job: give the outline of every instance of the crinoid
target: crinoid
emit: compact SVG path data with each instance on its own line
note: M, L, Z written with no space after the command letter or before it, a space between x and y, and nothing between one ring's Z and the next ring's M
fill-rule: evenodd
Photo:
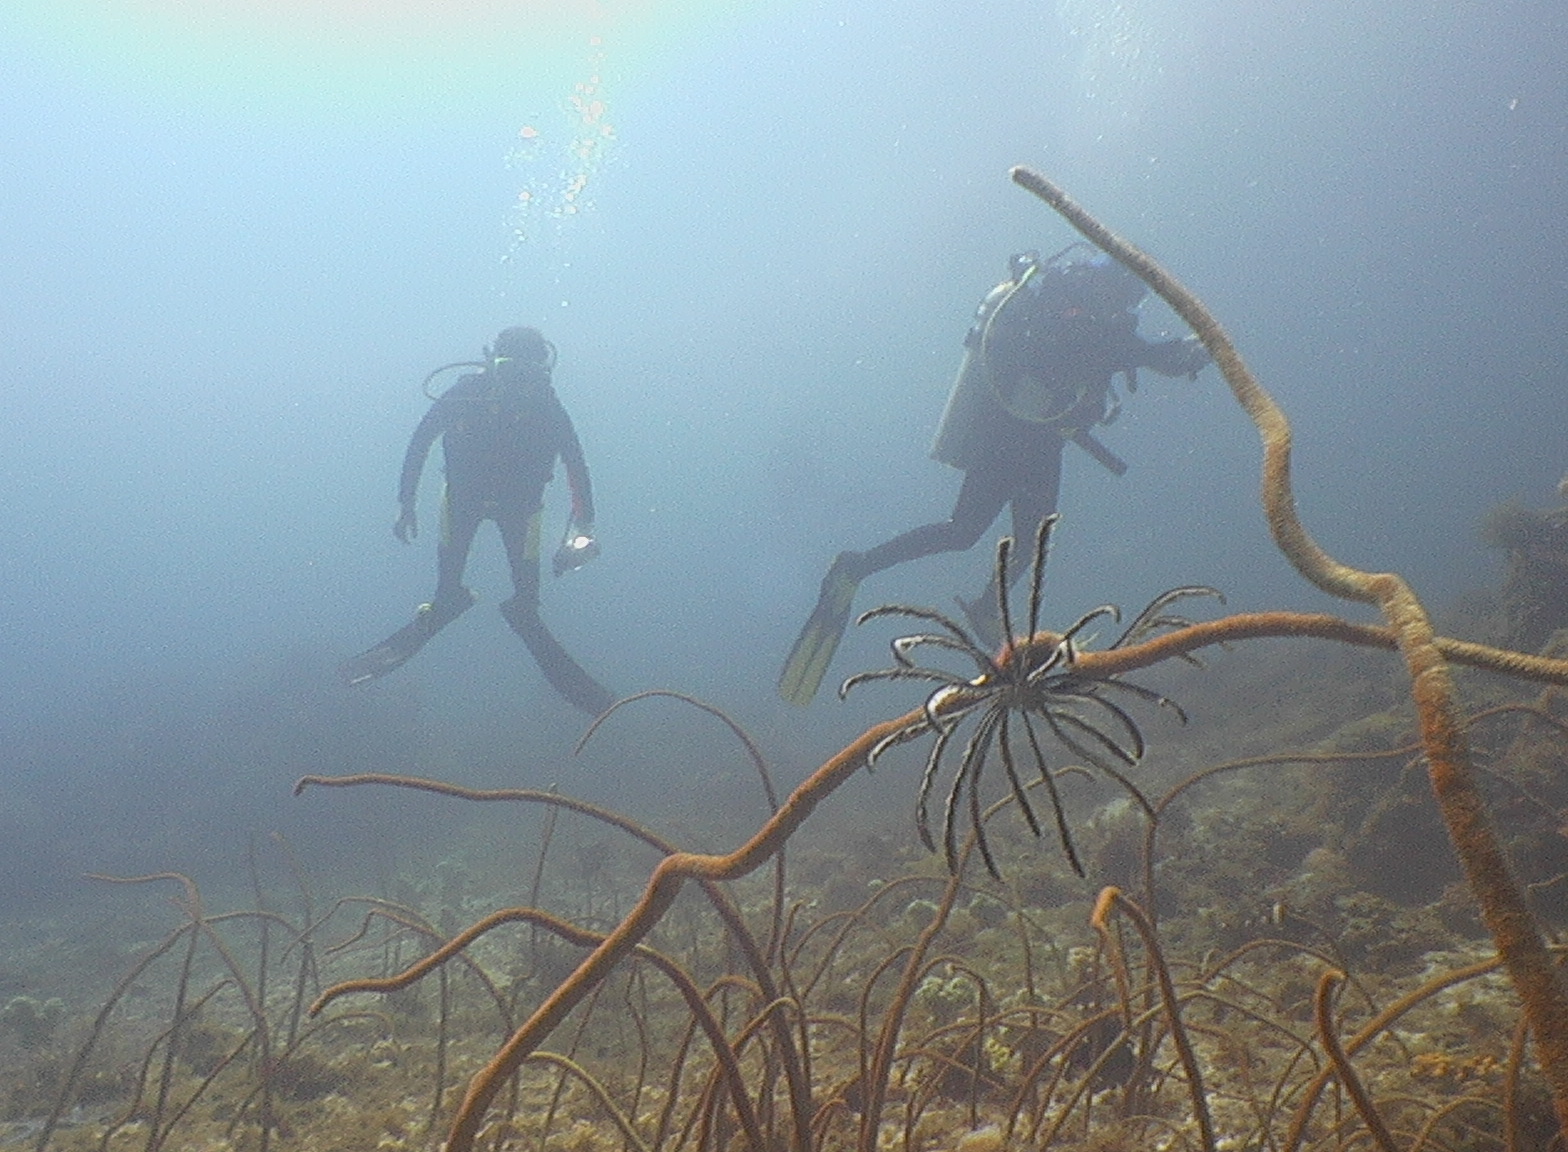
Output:
M1146 748L1142 733L1130 714L1111 696L1122 694L1168 708L1185 724L1186 712L1162 694L1116 677L1089 678L1077 671L1078 638L1091 623L1102 618L1119 623L1122 614L1113 604L1096 607L1061 633L1039 633L1042 585L1054 515L1042 522L1034 546L1026 633L1015 638L1008 598L1008 571L1014 540L1004 536L997 546L996 581L1002 629L1007 638L998 654L987 653L961 624L935 609L898 605L884 605L860 615L857 624L887 615L931 622L942 631L903 636L890 642L895 667L850 676L839 689L841 698L858 684L880 680L916 680L938 684L925 700L922 716L880 741L869 753L869 764L889 748L930 732L936 734L919 787L916 822L923 844L936 851L929 825L929 799L947 752L967 717L977 716L946 797L943 821L943 849L950 870L958 869L957 828L959 807L967 802L969 822L985 866L994 877L1000 875L985 836L979 782L993 747L998 752L1014 799L1034 836L1042 829L1019 773L1014 741L1018 726L1049 800L1062 848L1075 873L1084 875L1053 774L1042 748L1040 726L1072 753L1117 782L1152 816L1151 806L1123 770L1136 764ZM1145 639L1157 629L1187 627L1192 621L1166 612L1173 603L1192 596L1224 597L1207 586L1183 586L1156 596L1109 647L1113 649ZM910 654L924 646L957 652L971 660L979 670L973 678L916 663Z

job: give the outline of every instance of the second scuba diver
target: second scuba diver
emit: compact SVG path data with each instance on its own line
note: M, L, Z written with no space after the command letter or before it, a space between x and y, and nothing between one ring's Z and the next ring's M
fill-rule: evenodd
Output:
M481 361L445 367L477 367L436 399L411 436L404 458L399 485L400 513L392 532L406 544L417 535L416 494L424 463L436 439L443 439L445 479L436 589L430 601L420 606L413 621L381 643L340 666L341 678L354 686L393 672L418 652L430 638L472 606L476 599L461 581L478 525L488 519L497 524L509 563L515 594L499 608L508 625L524 642L550 685L566 700L586 713L599 714L613 702L613 695L574 661L539 617L541 519L543 496L558 457L564 466L571 497L570 521L551 565L557 577L598 555L590 479L582 448L569 417L551 385L557 350L535 327L511 327L499 333Z
M813 698L842 637L859 583L871 574L922 556L969 549L1010 504L1015 540L1033 540L1042 522L1056 510L1065 447L1073 442L1118 476L1128 467L1090 432L1095 425L1112 423L1120 409L1112 378L1121 373L1131 393L1141 366L1169 376L1195 376L1210 360L1195 337L1149 342L1137 334L1136 308L1148 291L1137 276L1081 241L1045 261L1032 251L1013 256L1009 263L1010 277L987 294L965 339L966 353L938 429L931 456L965 473L954 509L946 520L914 528L865 552L841 551L822 583L817 604L786 661L778 686L784 700L804 706ZM984 593L959 604L984 643L999 642L998 597L994 574Z

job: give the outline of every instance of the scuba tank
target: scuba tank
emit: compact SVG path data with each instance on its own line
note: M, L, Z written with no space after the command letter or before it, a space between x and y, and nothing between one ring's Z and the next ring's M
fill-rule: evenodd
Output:
M978 308L976 318L965 339L966 356L943 413L931 453L936 460L966 470L982 464L1005 435L1008 417L1080 444L1118 473L1126 467L1087 434L1092 425L1109 422L1119 413L1119 402L1106 377L1119 370L1128 376L1129 391L1135 387L1131 366L1070 373L1053 371L1060 364L1070 365L1080 347L1096 353L1107 331L1120 326L1130 334L1138 321L1132 310L1147 292L1141 281L1086 242L1077 241L1044 260L1035 252L1020 253L1009 260L1010 279L992 290Z
M1108 423L1119 411L1119 400L1108 390L1097 398L1094 394L1105 388L1098 371L1058 374L1042 352L1061 345L1062 359L1071 360L1077 348L1098 343L1118 325L1130 331L1137 326L1132 310L1148 291L1136 277L1086 242L1078 241L1042 262L1030 252L1013 257L1014 278L977 324L976 344L995 401L1014 418L1071 433L1073 425ZM1025 346L1023 371L1018 363L998 371L993 359L1000 344L1010 340ZM1131 368L1116 368L1127 374L1129 391L1136 387ZM1097 407L1092 419L1084 420L1087 411Z

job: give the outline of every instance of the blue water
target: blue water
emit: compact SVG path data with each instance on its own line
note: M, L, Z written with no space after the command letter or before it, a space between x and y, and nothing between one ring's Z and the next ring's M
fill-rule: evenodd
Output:
M600 120L575 107L558 75L450 110L450 70L378 109L261 95L245 102L200 80L138 81L138 44L116 45L113 67L87 65L59 31L0 20L0 319L3 654L0 658L0 904L25 907L68 890L81 870L219 869L253 831L283 828L308 852L344 838L356 801L288 795L297 774L378 769L581 792L625 804L698 804L727 743L644 704L573 758L582 720L552 694L493 610L510 593L497 539L484 528L469 573L482 602L394 678L354 694L334 683L332 666L400 624L432 588L438 473L426 471L416 547L392 539L397 469L430 367L474 356L503 325L538 324L560 348L557 387L582 436L597 490L602 559L544 588L544 616L578 658L617 691L673 687L719 703L763 737L789 783L869 720L909 705L887 693L795 712L776 701L772 681L831 555L947 514L959 477L925 456L973 308L1019 248L1058 249L1072 235L1006 176L1013 163L1038 167L1201 292L1296 423L1298 491L1307 525L1347 563L1403 571L1436 607L1497 575L1474 530L1482 511L1508 497L1547 503L1565 467L1568 176L1568 10L1556 2L1264 5L1156 0L970 3L780 2L687 27L658 50L619 54L612 19L591 69ZM1070 453L1050 605L1066 621L1106 599L1133 606L1173 583L1217 584L1238 608L1324 606L1272 550L1256 503L1257 439L1211 369L1195 383L1149 376L1103 439L1133 466L1122 480ZM985 574L988 546L879 575L860 598L946 605ZM886 633L849 637L831 675L881 664ZM549 494L547 541L565 518L560 480ZM1144 333L1173 324L1146 303Z

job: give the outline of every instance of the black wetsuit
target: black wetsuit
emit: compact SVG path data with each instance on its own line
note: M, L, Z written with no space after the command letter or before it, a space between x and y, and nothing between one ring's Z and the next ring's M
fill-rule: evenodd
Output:
M411 509L426 458L433 443L442 438L445 473L442 532L438 552L438 583L431 605L441 619L452 619L472 601L461 580L478 526L487 518L497 523L508 558L515 595L500 607L511 628L524 640L551 685L576 706L597 714L612 701L611 695L574 662L539 619L540 518L544 490L552 478L556 459L564 465L572 503L572 523L586 527L593 522L592 490L588 471L578 437L543 368L511 361L501 368L465 376L437 399L416 428L406 449L399 485L400 506Z
M591 483L580 444L570 419L543 373L511 381L501 381L489 372L464 376L433 404L413 433L403 460L398 500L405 508L413 503L423 465L434 440L442 437L445 474L442 534L438 566L438 584L433 603L462 594L461 578L475 533L482 520L494 520L502 535L517 596L537 605L539 588L537 516L557 458L564 464L571 494L573 522L588 525L593 519Z

